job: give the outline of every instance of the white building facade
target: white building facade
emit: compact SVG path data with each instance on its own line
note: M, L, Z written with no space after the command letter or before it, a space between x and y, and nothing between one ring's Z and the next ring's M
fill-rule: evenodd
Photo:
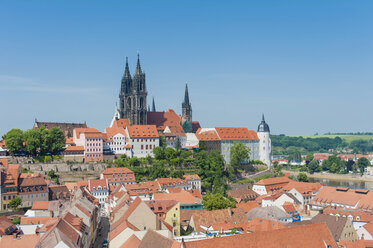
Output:
M270 135L270 130L268 125L265 121L264 117L264 113L262 116L262 122L259 124L257 133L259 140L259 160L263 162L268 166L272 165L271 164L271 155L272 149Z

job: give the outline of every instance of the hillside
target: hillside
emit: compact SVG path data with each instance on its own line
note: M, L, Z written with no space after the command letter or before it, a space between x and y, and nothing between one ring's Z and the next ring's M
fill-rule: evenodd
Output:
M335 137L339 137L348 143L351 143L352 141L359 140L373 140L373 135L337 135L332 134L328 135L318 135L304 136L301 137L305 138L329 138L334 139Z

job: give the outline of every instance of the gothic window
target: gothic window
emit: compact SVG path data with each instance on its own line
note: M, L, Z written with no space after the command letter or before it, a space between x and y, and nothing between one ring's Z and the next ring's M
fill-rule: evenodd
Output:
M140 109L142 109L144 104L144 101L142 97L140 99Z
M131 109L131 99L130 97L127 101L127 109Z

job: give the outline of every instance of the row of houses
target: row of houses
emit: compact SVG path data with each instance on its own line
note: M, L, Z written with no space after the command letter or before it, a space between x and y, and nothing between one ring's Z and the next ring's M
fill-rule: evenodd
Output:
M0 210L5 210L10 209L9 203L17 197L20 197L22 201L20 207L31 207L35 201L45 201L61 199L69 199L70 196L67 187L63 185L55 185L52 181L44 179L44 176L39 173L22 173L21 166L18 164L8 164L8 159L0 159Z
M5 217L0 217L0 226L6 228L3 233L0 227L0 247L70 247L75 248L92 247L95 242L100 223L100 218L98 204L97 200L85 189L79 189L74 192L74 196L69 201L35 201L30 209L20 218L20 222L17 226L13 224Z

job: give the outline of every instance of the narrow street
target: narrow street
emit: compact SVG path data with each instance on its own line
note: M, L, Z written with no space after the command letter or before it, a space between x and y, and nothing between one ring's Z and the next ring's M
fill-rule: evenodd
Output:
M107 241L108 237L108 234L110 226L109 225L109 221L108 217L104 216L105 217L101 216L101 221L99 225L99 230L97 230L97 235L95 243L93 244L93 248L102 248L104 243L105 238Z

